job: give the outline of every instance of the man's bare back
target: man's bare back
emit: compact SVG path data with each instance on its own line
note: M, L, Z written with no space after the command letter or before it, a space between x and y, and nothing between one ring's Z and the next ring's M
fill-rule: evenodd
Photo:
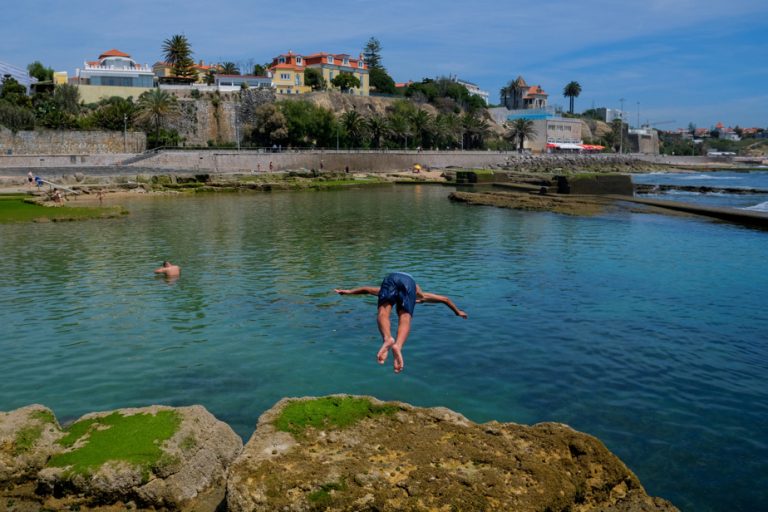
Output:
M162 266L154 270L154 273L159 274L164 274L168 277L178 277L180 274L180 268L178 265L174 265L168 261L164 261Z

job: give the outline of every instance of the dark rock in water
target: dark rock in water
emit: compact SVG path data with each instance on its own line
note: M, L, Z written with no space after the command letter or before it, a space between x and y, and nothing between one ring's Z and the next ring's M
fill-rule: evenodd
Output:
M558 189L558 193L564 193L590 195L627 195L631 196L633 193L633 187L631 176L624 174L579 174L572 176L557 176Z
M755 189L751 188L727 188L704 186L676 185L668 184L660 184L656 185L650 184L637 184L633 186L636 193L647 194L671 191L681 191L704 194L714 193L723 194L741 195L758 194L767 194L768 190Z
M445 408L424 409L397 402L382 402L370 397L335 396L323 398L284 399L260 417L257 429L231 468L227 488L227 505L230 512L288 510L369 511L422 510L523 511L569 510L578 511L673 511L678 509L665 500L648 496L635 475L598 440L562 424L548 423L528 426L506 423L476 424ZM340 412L355 409L357 416Z

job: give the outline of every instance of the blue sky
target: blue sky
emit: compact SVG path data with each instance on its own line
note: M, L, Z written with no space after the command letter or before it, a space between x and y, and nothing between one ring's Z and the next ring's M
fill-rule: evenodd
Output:
M521 74L530 85L541 85L550 95L550 104L568 105L561 90L572 79L582 84L582 94L576 101L576 111L602 106L618 108L622 97L633 124L650 122L666 129L694 124L706 128L720 121L727 125L768 127L768 2L764 0L624 0L541 0L534 2L480 0L457 2L446 0L400 1L351 0L271 2L240 0L111 0L19 0L0 7L0 61L23 67L35 60L70 73L105 50L116 48L131 54L138 62L151 64L160 59L162 41L181 32L189 38L196 60L262 63L289 49L299 53L327 52L357 54L371 35L381 40L383 63L396 81L455 74L488 90L496 103L500 87Z

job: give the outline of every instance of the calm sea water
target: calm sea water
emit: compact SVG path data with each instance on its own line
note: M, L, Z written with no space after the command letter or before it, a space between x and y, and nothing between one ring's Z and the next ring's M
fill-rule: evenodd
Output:
M633 175L633 182L638 184L671 185L739 189L752 189L761 192L752 194L712 193L701 193L686 191L671 190L658 193L646 194L638 197L644 197L695 203L710 206L724 206L744 209L761 212L768 212L768 170L754 170L749 172L718 171L714 172L666 173L659 172Z
M563 422L600 438L635 471L651 494L666 497L684 510L767 510L768 492L762 482L768 471L768 317L765 313L768 233L697 219L628 213L588 219L451 204L446 187L391 186L345 191L152 198L123 201L132 214L122 219L58 224L0 225L0 376L0 410L9 410L31 403L45 403L65 422L90 411L154 404L202 404L247 440L259 415L282 397L339 393L368 394L423 406L448 406L476 421ZM470 314L464 321L441 305L418 305L406 351L404 374L376 364L375 298L336 296L333 287L373 284L390 270L410 271L425 290L446 294ZM182 278L171 284L151 273L166 258L182 265Z

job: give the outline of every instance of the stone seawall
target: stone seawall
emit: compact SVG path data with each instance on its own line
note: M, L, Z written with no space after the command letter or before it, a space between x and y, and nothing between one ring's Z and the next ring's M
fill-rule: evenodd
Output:
M118 153L140 153L146 150L146 135L142 132L124 132L97 131L41 130L12 132L2 127L0 131L0 154L5 156L20 155L94 155Z
M560 170L627 171L647 169L651 164L636 159L631 155L521 155L515 152L467 151L360 151L356 152L340 151L264 152L256 151L178 151L168 150L136 163L144 167L151 167L159 170L218 173L247 172L262 172L307 169L325 170L329 171L372 172L400 171L410 169L416 164L425 167L440 169L451 168L506 168L517 171L548 172Z

